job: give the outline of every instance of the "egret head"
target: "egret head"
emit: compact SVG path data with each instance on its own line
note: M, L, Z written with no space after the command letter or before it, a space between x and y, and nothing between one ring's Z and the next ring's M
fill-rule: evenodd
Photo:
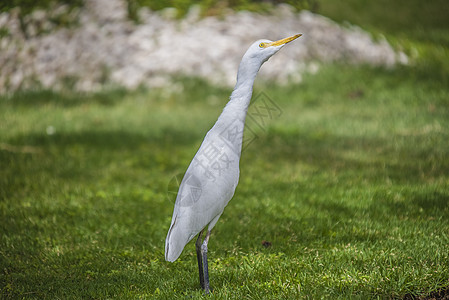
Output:
M272 56L280 50L283 46L301 36L303 34L296 34L296 35L289 37L276 41L264 40L259 40L253 43L246 52L243 57L239 67L239 71L237 77L237 85L241 84L250 78L253 80L262 64L268 60ZM252 82L249 83L252 85Z
M276 41L265 40L265 39L254 42L249 48L245 54L250 59L258 61L262 64L281 49L283 46L301 36L303 34L296 34L296 35L289 37Z

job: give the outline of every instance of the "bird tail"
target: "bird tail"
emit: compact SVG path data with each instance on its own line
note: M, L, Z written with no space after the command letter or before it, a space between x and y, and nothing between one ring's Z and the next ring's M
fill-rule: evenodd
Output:
M165 260L170 262L174 262L178 258L182 252L184 247L188 242L189 240L185 238L185 234L183 234L176 222L178 217L174 217L174 218L167 235L165 245Z

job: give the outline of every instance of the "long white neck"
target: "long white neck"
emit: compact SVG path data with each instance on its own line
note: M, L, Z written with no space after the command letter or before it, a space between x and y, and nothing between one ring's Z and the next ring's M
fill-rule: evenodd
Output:
M245 126L245 122L246 116L252 95L254 81L261 64L254 64L248 63L252 60L245 59L245 55L240 65L237 77L237 82L228 102L215 124L208 134L214 135L218 135L233 152L240 158L243 140L243 134Z
M252 95L254 81L260 68L261 64L257 63L253 63L244 56L240 65L237 76L237 81L234 89L230 97L230 100L227 104L219 118L218 117L217 124L221 121L228 121L236 118L245 121L246 114L249 106Z

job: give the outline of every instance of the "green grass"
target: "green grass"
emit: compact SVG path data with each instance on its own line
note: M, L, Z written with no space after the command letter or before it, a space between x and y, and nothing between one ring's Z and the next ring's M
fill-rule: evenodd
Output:
M281 115L266 119L266 126L253 132L258 136L242 153L241 182L233 199L214 230L210 243L210 270L214 298L296 298L401 297L407 294L424 294L449 286L449 159L449 88L432 80L419 82L403 70L389 71L364 67L327 66L316 76L307 76L301 85L285 87L257 85L255 95L263 91L282 111ZM206 132L216 119L230 92L193 79L179 79L185 90L179 94L169 94L163 90L127 92L119 90L91 95L55 94L50 92L22 93L1 99L0 206L2 239L0 245L0 290L3 298L143 298L154 296L165 298L202 297L198 286L197 269L193 244L188 245L179 260L172 264L164 261L164 241L174 206L166 190L172 176L184 171ZM263 240L271 242L271 247L262 247Z
M427 2L426 9L436 12L420 17L421 26L409 27L391 19L389 6L383 15L376 6L368 8L370 15L359 8L354 11L322 1L319 9L337 20L350 20L376 33L385 31L388 39L414 56L410 65L390 70L342 65L323 66L317 75L307 75L300 85L281 87L258 82L254 95L262 93L277 106L276 113L259 129L255 123L255 107L250 108L246 135L255 137L242 154L240 185L213 232L209 245L212 299L296 299L401 298L407 295L425 295L449 288L449 100L447 31L438 26L439 10ZM176 263L164 262L164 241L171 219L173 200L169 188L170 179L185 170L207 131L215 121L230 94L230 90L213 87L197 79L178 78L183 92L171 92L167 89L127 91L118 89L95 94L57 93L47 91L18 93L0 98L0 298L22 299L75 299L204 298L199 287L194 245L190 243ZM420 6L410 0L401 13L410 25ZM421 32L427 32L432 40L426 40ZM263 240L272 243L266 249L262 244Z

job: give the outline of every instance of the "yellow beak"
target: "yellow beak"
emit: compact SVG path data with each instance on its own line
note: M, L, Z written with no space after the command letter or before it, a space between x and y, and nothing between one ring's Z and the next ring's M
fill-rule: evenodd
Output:
M292 41L303 35L301 34L296 34L296 35L289 37L276 41L269 43L263 43L263 48L266 48L272 46L278 46L283 45Z

